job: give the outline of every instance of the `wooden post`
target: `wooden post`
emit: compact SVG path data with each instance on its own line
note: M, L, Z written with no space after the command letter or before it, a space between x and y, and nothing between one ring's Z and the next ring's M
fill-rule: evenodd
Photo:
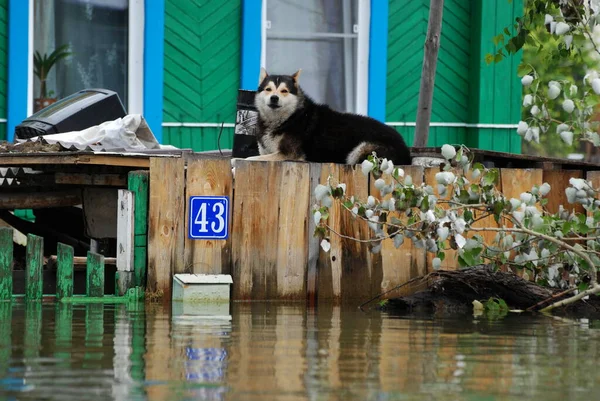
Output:
M423 147L427 146L428 138L434 87L437 62L441 34L444 0L431 0L427 34L426 38L420 89L417 113L414 143L413 147Z
M67 297L73 297L73 274L74 266L73 262L74 254L74 249L70 246L58 242L57 247L57 290L56 294L57 300Z
M32 234L28 234L27 239L26 262L26 287L25 300L41 300L43 295L43 238Z
M124 190L119 190L118 195L117 235L117 262L116 262L118 274L117 285L117 295L124 295L130 287L135 286L134 267L134 195L132 191Z
M165 300L171 300L171 289L173 274L186 272L184 264L184 234L185 160L181 158L152 157L150 161L150 180L152 184L150 188L148 235L148 271L147 288L152 292L162 293ZM135 209L139 211L136 201Z
M72 335L73 305L68 303L57 302L55 311L56 315L55 322L55 350L54 357L64 362L59 362L59 366L63 368L68 368L71 363Z
M133 206L134 214L134 246L133 267L135 279L134 282L135 286L146 286L147 247L148 231L148 202L149 190L148 186L149 180L149 171L131 171L128 177L128 189L134 193L134 202Z
M12 281L13 257L13 228L0 227L0 301L11 300L12 296L12 290L13 286Z
M105 282L104 273L104 256L96 253L88 252L87 256L88 260L87 266L86 289L86 293L88 297L100 297L104 296L104 286Z

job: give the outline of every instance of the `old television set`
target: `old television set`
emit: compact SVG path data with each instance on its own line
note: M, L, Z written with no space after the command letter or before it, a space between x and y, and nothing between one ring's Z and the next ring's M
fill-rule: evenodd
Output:
M15 139L27 139L33 137L81 130L109 121L124 117L127 113L117 93L113 91L104 89L85 89L64 98L30 116L15 128Z

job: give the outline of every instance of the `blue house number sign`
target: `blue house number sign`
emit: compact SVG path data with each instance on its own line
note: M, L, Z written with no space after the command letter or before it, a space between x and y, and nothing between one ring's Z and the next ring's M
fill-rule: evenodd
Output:
M228 233L229 199L227 196L191 196L189 199L190 205L189 210L190 212L188 217L189 239L227 239Z

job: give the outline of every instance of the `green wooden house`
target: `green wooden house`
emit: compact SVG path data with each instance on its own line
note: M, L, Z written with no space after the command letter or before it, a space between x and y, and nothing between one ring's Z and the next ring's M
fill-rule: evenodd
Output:
M94 59L94 48L74 49L74 60L57 65L55 81L59 98L91 84L119 91L129 112L143 112L160 142L199 151L232 148L238 89L255 90L261 64L273 73L291 73L302 67L301 84L310 95L339 109L371 115L395 127L412 144L428 14L429 0L341 0L324 2L315 0L148 0L74 1L54 0L51 18L45 0L0 0L0 138L12 139L13 127L31 113L31 102L38 84L30 72L32 51L51 47L66 41L77 47L79 42L71 37L78 23L88 17L89 3L96 11L88 24L104 28L107 22L100 17L105 14L120 22L111 40L118 45L99 43L97 48L110 49ZM429 145L436 146L446 143L463 143L470 147L520 153L521 141L515 129L520 118L521 88L517 74L518 56L489 66L484 61L484 54L494 52L493 38L522 13L523 0L446 0L436 80ZM95 80L99 70L106 71L115 66L115 56L126 79L111 81L108 76ZM135 13L144 13L145 19L127 18Z

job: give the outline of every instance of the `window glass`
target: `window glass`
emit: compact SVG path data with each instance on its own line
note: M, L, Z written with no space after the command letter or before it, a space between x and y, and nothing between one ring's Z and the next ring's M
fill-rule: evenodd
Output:
M354 30L357 23L357 0L267 0L266 40L266 67L268 72L274 74L291 74L301 68L300 83L305 92L318 102L323 102L340 111L355 111L357 35Z
M102 88L116 91L124 104L127 104L128 38L128 0L34 0L34 50L43 56L64 45L69 45L70 56L56 63L49 72L46 81L46 97L59 99L83 89L94 88ZM41 97L42 86L38 77L34 75L34 100ZM39 109L39 105L34 105L34 110Z

